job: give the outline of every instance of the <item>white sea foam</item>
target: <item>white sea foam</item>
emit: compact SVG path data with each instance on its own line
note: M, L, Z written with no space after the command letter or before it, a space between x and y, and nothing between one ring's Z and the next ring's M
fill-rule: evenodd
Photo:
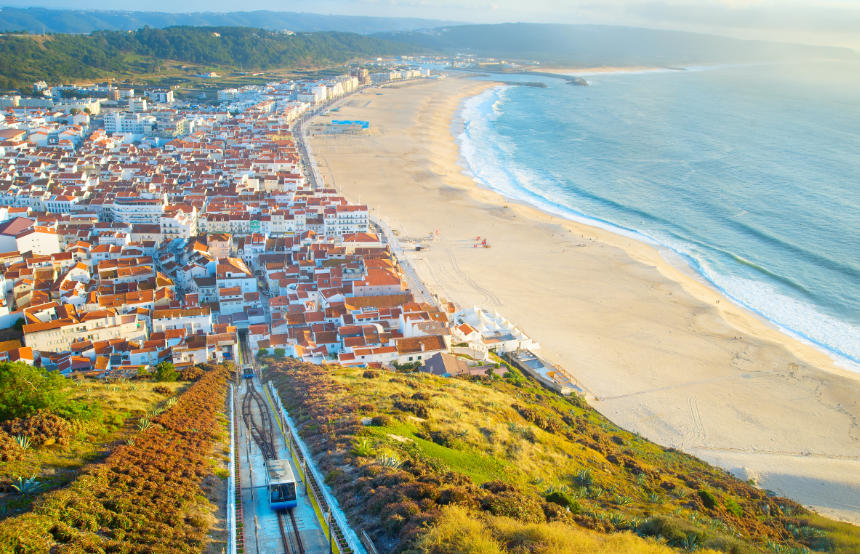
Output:
M784 332L825 351L845 368L860 372L860 327L823 313L813 304L784 294L771 283L750 279L713 268L696 246L676 238L625 227L609 221L589 216L573 208L574 199L550 178L514 159L515 144L495 131L493 125L504 113L508 86L495 87L465 101L461 111L464 127L457 139L464 164L470 176L484 187L495 191L512 200L529 204L551 214L608 230L656 246L667 248L676 253L710 284L734 302L766 319Z

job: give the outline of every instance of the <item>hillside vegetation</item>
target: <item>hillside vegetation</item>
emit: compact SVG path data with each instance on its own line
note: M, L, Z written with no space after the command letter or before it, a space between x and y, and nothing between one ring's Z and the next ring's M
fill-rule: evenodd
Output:
M71 482L83 466L105 456L110 447L132 436L137 430L137 425L188 384L176 382L79 380L68 379L55 372L49 372L20 363L1 363L0 368L0 518L26 510L42 494Z
M213 447L226 433L224 417L219 415L224 409L228 368L218 366L207 371L177 397L168 398L137 420L134 431L126 434L125 442L113 445L111 453L101 463L89 463L64 487L49 491L43 491L44 479L20 479L13 483L13 497L27 497L33 500L31 510L0 521L0 552L153 552L201 551L208 540L209 529L213 521L212 508L204 493L203 480L212 476L221 459L213 457ZM27 419L34 424L21 424L10 432L30 437L33 444L24 449L35 453L11 451L5 443L2 450L7 463L26 460L44 463L51 451L57 459L74 455L75 438L70 434L88 421L69 420L41 409ZM146 403L151 392L162 398L176 390L176 384L150 386L135 382L123 384L125 391L109 390L110 395L120 394L123 406L130 410ZM87 395L88 406L93 407L100 397L96 387L84 384L92 389ZM115 414L117 407L105 403L101 409Z
M0 88L30 87L38 79L53 82L133 75L158 71L168 59L213 68L241 69L302 68L339 64L358 57L371 57L412 52L421 48L355 34L334 32L289 34L242 27L172 27L164 29L143 28L133 32L100 31L87 35L60 34L47 36L7 35L0 36Z
M663 448L616 426L577 398L565 399L536 386L512 368L503 379L444 379L421 373L321 367L287 360L274 363L267 371L339 499L354 524L367 530L381 551L420 552L659 552L671 549L746 552L855 552L860 550L860 529L823 518L787 499L782 499L679 451Z
M175 13L143 11L61 10L34 7L26 8L4 7L0 16L0 31L27 31L31 33L88 33L98 30L134 30L146 26L161 28L180 25L187 26L231 26L254 27L273 30L290 30L296 32L339 31L365 34L369 33L437 27L454 23L449 21L409 18L354 16L259 10L249 11Z

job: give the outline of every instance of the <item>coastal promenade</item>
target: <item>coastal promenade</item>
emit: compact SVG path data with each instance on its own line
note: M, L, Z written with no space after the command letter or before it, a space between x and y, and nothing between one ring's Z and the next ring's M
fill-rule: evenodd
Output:
M358 102L348 98L340 106L342 118L370 120L376 131L371 135L309 137L322 176L350 199L368 203L391 227L385 236L422 237L439 230L439 237L419 253L401 250L395 252L434 293L461 306L482 306L497 309L543 346L542 355L571 372L589 393L592 404L613 421L656 442L684 450L832 516L860 522L860 379L835 365L825 354L793 339L735 305L684 270L670 265L651 247L622 236L566 220L508 201L495 193L479 188L459 164L457 114L463 99L487 89L493 83L451 78L403 87L391 86ZM472 248L475 236L486 237L493 248Z

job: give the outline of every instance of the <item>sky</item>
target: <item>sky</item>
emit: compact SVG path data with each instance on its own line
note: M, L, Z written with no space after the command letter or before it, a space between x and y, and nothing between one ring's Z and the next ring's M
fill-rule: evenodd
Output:
M706 32L743 38L755 38L790 42L847 46L860 50L860 0L422 0L244 0L238 3L233 0L149 0L143 3L109 0L0 0L0 4L19 7L34 6L70 9L96 9L176 12L213 11L217 12L263 10L399 17L416 17L485 23L520 21L539 22L616 24Z

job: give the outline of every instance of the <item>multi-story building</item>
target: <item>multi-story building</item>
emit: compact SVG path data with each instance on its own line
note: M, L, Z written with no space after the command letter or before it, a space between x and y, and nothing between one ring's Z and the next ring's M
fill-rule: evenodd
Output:
M102 311L98 313L85 314L80 320L72 318L63 318L50 321L28 324L23 327L24 338L26 345L39 352L60 352L69 350L72 344L79 341L102 341L114 339L135 340L145 340L147 336L147 331L145 323L138 320L137 314L119 315Z
M185 329L189 334L208 333L212 332L212 317L209 307L201 307L199 308L182 308L158 309L153 311L152 318L152 333L175 329Z
M104 115L104 127L106 132L112 134L128 134L144 136L152 135L157 123L155 116L134 113L112 112Z
M160 225L164 207L164 203L162 199L155 199L123 197L115 199L110 208L110 213L112 221L133 224L141 224Z
M164 89L156 89L152 90L147 90L145 93L148 98L154 102L159 103L166 104L170 104L174 102L174 94L172 90Z

